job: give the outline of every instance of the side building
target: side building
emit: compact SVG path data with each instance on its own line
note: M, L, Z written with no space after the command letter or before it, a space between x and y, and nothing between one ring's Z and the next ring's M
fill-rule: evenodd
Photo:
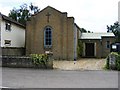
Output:
M85 57L98 57L96 58L106 57L110 52L110 48L111 44L115 42L115 35L112 33L82 33L81 37L80 38L81 42L82 40L83 46L83 52L82 56Z
M25 55L25 26L19 23L4 15L0 13L0 44L2 55Z
M2 14L0 14L0 46L2 49L2 55L16 55L18 56L34 54L44 54L49 52L52 53L54 59L61 60L72 60L76 59L81 56L77 56L78 50L78 42L79 40L82 41L83 45L82 57L98 57L96 58L106 57L110 52L110 45L115 42L115 37L113 33L81 33L81 31L79 27L75 22L75 21L74 17L68 17L67 12L62 12L52 7L49 6L45 8L38 13L32 16L28 22L27 20L26 26L23 25L17 22Z

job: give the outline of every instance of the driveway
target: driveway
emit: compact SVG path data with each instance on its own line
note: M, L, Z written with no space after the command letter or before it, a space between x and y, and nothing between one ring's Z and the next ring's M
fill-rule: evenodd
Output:
M103 70L104 67L106 62L106 59L102 59L88 58L90 59L86 58L83 58L76 61L77 62L71 61L64 61L60 60L62 61L58 60L60 61L55 60L53 61L53 65L54 69L67 70Z

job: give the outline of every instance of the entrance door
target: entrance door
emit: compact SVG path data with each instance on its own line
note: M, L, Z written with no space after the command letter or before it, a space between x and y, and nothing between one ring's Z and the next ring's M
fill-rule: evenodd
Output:
M86 50L85 51L85 55L88 57L94 57L94 43L86 43L85 46Z

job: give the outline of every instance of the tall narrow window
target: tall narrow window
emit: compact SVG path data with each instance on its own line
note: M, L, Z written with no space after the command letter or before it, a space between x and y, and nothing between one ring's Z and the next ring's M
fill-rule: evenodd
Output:
M110 48L110 41L107 41L106 46L108 48Z
M52 31L50 27L46 27L44 33L44 47L47 48L51 48L52 44Z

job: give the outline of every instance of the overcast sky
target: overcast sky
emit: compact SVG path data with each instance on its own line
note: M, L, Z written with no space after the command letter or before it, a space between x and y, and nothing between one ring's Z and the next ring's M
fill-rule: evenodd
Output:
M68 16L73 16L75 18L75 22L77 23L79 27L84 28L87 30L95 32L107 32L106 25L110 25L117 21L118 21L118 3L120 0L0 0L0 12L3 14L8 15L8 14L13 8L14 7L19 8L19 6L25 3L29 5L32 1L33 4L38 6L41 10L49 5L50 6L51 6L62 12L67 12L68 14Z

